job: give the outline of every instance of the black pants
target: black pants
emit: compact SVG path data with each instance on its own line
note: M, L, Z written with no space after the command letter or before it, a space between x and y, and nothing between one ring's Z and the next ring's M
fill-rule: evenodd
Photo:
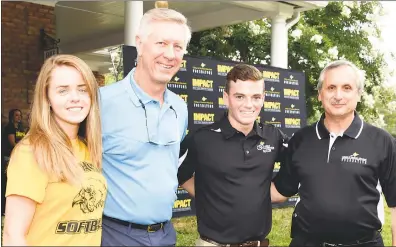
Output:
M331 246L329 245L323 245L323 242L316 240L318 239L313 239L301 234L296 234L296 235L292 240L289 246L291 247L295 247L304 246L310 247L327 246ZM380 233L378 232L373 239L369 239L362 241L364 243L359 244L349 245L345 244L340 246L351 247L384 247L384 245L382 237Z
M1 170L1 214L2 216L5 212L5 204L6 200L5 195L7 182L6 167L8 163L4 159L4 157L2 157Z

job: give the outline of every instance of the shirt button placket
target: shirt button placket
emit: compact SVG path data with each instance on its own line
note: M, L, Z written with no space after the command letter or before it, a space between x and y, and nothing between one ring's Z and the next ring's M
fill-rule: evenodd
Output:
M250 152L248 148L248 146L246 142L246 140L244 140L243 143L243 147L245 160L247 160L250 154Z
M247 163L250 158L250 151L245 149L244 148L244 155L245 153L244 157L245 163L246 165Z

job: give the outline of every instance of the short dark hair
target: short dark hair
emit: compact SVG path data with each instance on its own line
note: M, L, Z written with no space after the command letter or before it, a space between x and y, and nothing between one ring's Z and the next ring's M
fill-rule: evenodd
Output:
M229 93L230 87L231 82L235 82L238 80L244 81L249 80L257 81L263 79L263 74L255 67L250 65L244 64L237 64L228 72L226 77L225 92Z

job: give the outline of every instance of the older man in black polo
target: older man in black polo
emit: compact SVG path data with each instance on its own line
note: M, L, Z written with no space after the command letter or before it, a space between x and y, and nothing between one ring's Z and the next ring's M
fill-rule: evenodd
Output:
M296 132L289 142L286 160L282 164L271 188L272 201L282 200L299 192L301 200L297 205L292 216L292 240L290 246L384 246L380 232L382 226L377 213L377 205L381 195L376 188L379 180L388 205L391 209L392 231L392 244L396 244L396 177L396 144L390 134L363 121L355 110L364 88L364 74L353 64L347 61L335 61L326 66L322 71L319 78L318 90L319 94L318 99L322 102L324 113L319 121Z

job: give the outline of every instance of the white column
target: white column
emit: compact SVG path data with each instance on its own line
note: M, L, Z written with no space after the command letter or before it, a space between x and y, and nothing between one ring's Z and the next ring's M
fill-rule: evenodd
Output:
M286 22L287 16L279 14L272 17L271 28L271 66L283 68L287 69L288 65L288 31L286 26Z
M143 1L125 1L124 14L124 44L127 45L131 46L135 46L135 39L140 21L143 15Z

